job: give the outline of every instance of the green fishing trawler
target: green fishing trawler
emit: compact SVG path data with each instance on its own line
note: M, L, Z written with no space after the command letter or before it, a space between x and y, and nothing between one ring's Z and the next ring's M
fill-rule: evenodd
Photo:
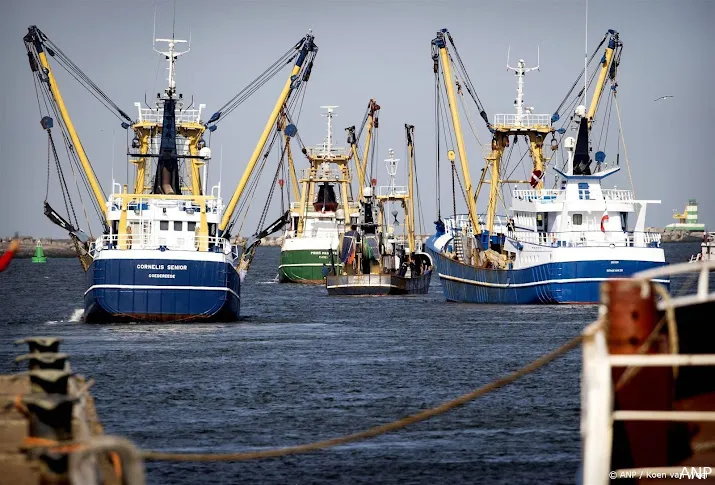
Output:
M350 150L333 145L333 119L337 106L323 106L327 120L327 135L322 145L304 150L310 166L300 171L300 175L292 180L294 194L300 194L300 200L291 203L289 225L284 233L279 264L279 282L323 283L326 269L334 265L339 267L338 248L340 237L352 222L358 220L359 208L353 196L351 184L352 180L349 165L351 158L355 160L361 184L365 183L360 175L365 172L363 166L366 162L375 119L379 106L371 99L361 131L366 128L365 150L361 161L357 151L357 139L354 126L347 129Z

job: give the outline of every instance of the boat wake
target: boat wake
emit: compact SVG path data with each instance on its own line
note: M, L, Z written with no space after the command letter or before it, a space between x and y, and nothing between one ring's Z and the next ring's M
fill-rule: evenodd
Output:
M68 322L76 323L81 321L83 316L84 310L83 308L77 308L73 310L73 312L68 320Z
M76 323L81 322L84 310L82 308L78 308L73 310L71 314L67 320L63 319L57 320L49 320L44 323L48 325L53 325L61 323Z

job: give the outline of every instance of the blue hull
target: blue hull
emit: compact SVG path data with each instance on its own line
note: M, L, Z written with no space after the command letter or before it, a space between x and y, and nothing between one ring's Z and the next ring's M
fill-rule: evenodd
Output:
M237 272L229 262L188 260L144 259L96 259L87 272L88 287L84 299L84 321L92 323L130 321L233 321L238 318L240 309L240 280Z
M619 261L616 267L609 261L581 261L544 264L517 270L504 270L477 268L451 259L435 249L430 238L426 245L436 267L445 298L449 301L472 303L517 304L545 304L568 303L595 304L600 301L600 285L604 280L629 277L637 272L663 266L667 263L643 261ZM662 282L668 288L669 282Z

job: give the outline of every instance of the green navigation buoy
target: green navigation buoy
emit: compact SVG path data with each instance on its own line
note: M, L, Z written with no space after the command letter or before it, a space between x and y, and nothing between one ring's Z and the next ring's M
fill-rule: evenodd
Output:
M44 252L40 241L38 238L36 246L35 254L32 258L32 262L35 263L44 263L48 260L47 259L44 254Z

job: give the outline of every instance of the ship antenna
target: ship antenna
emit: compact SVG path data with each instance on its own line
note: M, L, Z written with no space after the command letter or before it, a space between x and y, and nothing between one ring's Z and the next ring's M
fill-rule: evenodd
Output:
M585 47L584 70L584 83L583 104L585 107L586 103L588 81L587 71L588 61L588 46L587 48L588 42L588 0L586 0L586 5L585 28Z
M222 172L223 152L223 146L221 143L220 148L220 153L219 172L218 191L217 196L220 200L221 194L221 188Z
M322 116L326 116L328 124L327 131L327 137L324 144L324 157L331 156L332 152L332 117L335 116L334 111L335 108L338 108L338 106L320 106L324 109L327 109L327 112Z
M390 195L395 195L396 191L395 178L396 176L399 159L394 158L394 150L390 148L388 151L389 155L389 158L385 160L386 165L388 173L390 176L390 182L389 191Z
M158 53L164 56L169 64L167 68L169 72L168 81L168 87L165 91L169 98L173 98L176 92L175 73L175 68L176 60L179 56L189 52L190 50L190 44L186 51L178 52L175 51L175 47L177 43L187 43L187 41L178 39L175 38L175 23L176 5L174 5L174 23L172 29L172 39L156 38L154 33L154 39L153 50ZM164 42L168 43L169 51L159 51L154 47L156 42Z
M510 48L509 46L507 61L507 70L511 70L515 71L517 78L517 98L515 102L516 114L514 126L522 126L524 114L523 113L524 108L523 103L523 90L525 74L533 70L539 70L540 50L537 46L537 65L533 67L526 67L524 59L519 59L516 68L509 65ZM526 107L527 114L533 110L533 107Z

